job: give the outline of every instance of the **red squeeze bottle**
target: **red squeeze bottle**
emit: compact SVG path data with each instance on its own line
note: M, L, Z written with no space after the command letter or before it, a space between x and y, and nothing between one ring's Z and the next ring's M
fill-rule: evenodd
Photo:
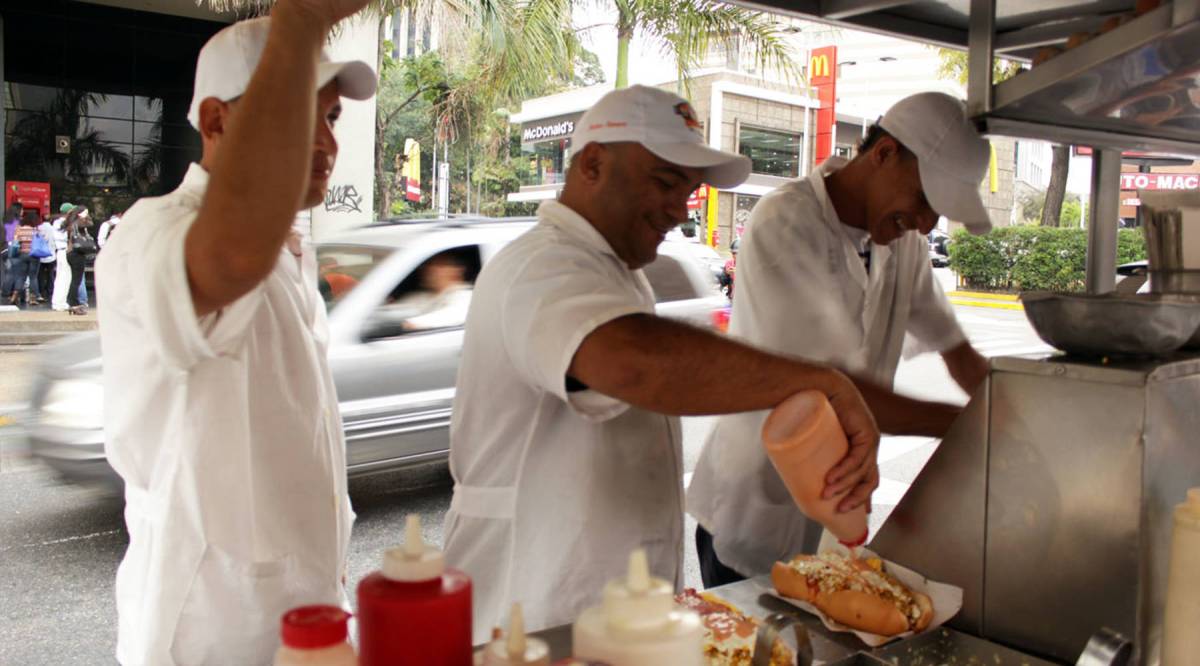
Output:
M386 550L382 570L372 573L361 581L357 589L359 639L359 658L361 666L473 666L471 580L462 572L445 566L441 551L426 546L422 540L419 516L411 514L407 517L405 546Z
M846 456L849 444L835 412L823 393L810 390L795 394L781 403L768 415L762 430L763 444L770 459L795 502L806 515L819 522L832 532L843 545L852 548L864 544L868 535L866 505L845 513L837 513L837 506L842 496L822 500L826 478L830 470Z

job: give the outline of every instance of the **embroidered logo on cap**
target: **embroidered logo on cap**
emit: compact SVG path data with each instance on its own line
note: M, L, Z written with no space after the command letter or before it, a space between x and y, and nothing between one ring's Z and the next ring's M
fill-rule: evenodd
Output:
M701 125L692 106L685 101L674 106L675 113L683 118L686 126L697 133L701 133Z

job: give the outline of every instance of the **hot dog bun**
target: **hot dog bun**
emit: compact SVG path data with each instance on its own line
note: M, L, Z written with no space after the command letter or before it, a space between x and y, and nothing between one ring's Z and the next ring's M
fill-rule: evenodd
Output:
M798 556L788 563L776 562L772 569L771 576L776 589L781 595L808 602L830 618L852 629L885 636L893 636L910 631L920 631L928 627L933 617L933 604L928 596L911 590L883 571L881 565L875 566L837 554L826 554L819 556Z

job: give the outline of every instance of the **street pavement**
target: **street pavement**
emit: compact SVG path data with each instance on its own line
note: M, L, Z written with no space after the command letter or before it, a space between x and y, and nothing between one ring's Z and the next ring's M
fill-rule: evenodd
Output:
M3 606L3 621L0 625L0 664L43 665L114 663L116 617L111 588L116 568L127 544L120 499L57 482L44 467L19 455L17 426L0 426L0 577L0 600ZM358 479L349 485L357 517L349 558L349 580L356 581L378 567L383 550L400 542L406 513L420 514L428 542L442 544L442 520L449 505L452 483L445 464L434 464L415 469ZM986 355L1029 353L1047 349L1035 336L1021 312L960 306L956 311L972 342ZM904 437L884 439L879 456L883 482L875 497L871 523L876 529L937 446L936 439ZM965 402L967 396L955 386L937 357L928 355L903 363L897 377L896 390L920 397ZM0 410L21 398L25 380L32 368L32 350L0 347ZM684 419L686 483L714 419ZM686 584L701 585L692 538L694 523L689 518L686 535Z

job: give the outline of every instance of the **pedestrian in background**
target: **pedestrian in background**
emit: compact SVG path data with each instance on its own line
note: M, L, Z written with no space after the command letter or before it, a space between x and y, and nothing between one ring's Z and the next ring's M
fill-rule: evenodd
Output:
M57 243L56 234L53 223L48 219L44 219L38 228L38 233L49 242L51 252L49 256L38 259L37 282L37 290L40 302L47 303L51 301L57 256Z
M103 249L107 242L108 238L116 228L121 220L120 215L114 213L110 218L101 224L96 236L96 238L99 248Z
M12 244L15 231L19 224L22 211L22 204L15 203L6 210L3 225L4 232L3 239L4 254L0 256L0 296L7 297L13 289L12 280L12 261L8 250Z
M10 245L11 290L9 294L9 305L25 306L29 304L27 294L26 284L30 273L30 267L34 265L30 253L37 226L40 221L38 214L32 210L26 212L14 232Z
M53 284L51 304L52 308L57 311L66 311L69 307L67 295L71 280L71 272L67 259L67 227L77 216L74 204L64 203L60 207L60 217L53 222L56 251L55 276Z
M86 259L89 254L95 254L98 248L95 241L90 234L88 221L85 208L82 213L69 220L66 225L67 239L67 248L66 257L71 275L67 296L70 314L77 315L83 315L87 313L86 292L81 291L81 287L85 269Z

